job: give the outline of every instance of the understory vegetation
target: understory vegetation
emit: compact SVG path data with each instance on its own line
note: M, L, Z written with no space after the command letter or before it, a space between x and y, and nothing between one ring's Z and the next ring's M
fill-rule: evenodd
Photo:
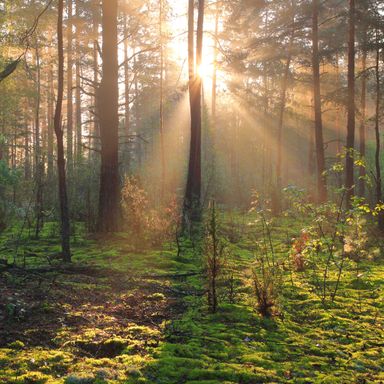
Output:
M279 218L272 218L269 209L256 198L249 213L224 212L213 202L207 211L201 240L171 239L155 246L137 247L126 232L104 237L88 237L82 224L77 225L72 236L73 264L63 264L58 256L56 223L46 223L38 241L21 226L15 226L1 234L1 256L13 265L2 264L1 280L0 381L10 383L61 383L74 384L97 383L315 383L378 383L384 380L383 370L383 244L365 206L360 204L350 211L339 211L329 204L320 207L295 201L291 209ZM301 219L303 209L313 211L305 220ZM151 229L140 235L147 240Z

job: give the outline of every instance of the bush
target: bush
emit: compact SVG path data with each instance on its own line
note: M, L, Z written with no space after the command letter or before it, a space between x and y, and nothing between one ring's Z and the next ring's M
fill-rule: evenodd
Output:
M257 233L261 233L263 237L259 240L255 240L255 257L254 266L252 272L252 284L253 290L257 304L257 311L264 317L269 317L273 315L274 309L277 303L282 281L282 273L280 265L275 259L275 251L272 239L272 221L266 218L270 214L270 210L265 208L265 204L259 201L259 197L255 195L252 203L251 212L255 213L256 217L250 226L255 228Z
M16 185L19 179L19 175L18 171L9 169L9 168L6 162L0 159L0 232L7 228L10 220L11 214L14 208L12 204L8 202L13 200L9 198L8 193L8 189Z
M152 245L157 245L171 239L175 234L179 219L178 212L178 205L175 198L171 199L166 206L162 206L157 209L152 208L148 196L148 194L142 186L138 178L133 176L126 177L122 193L122 205L125 222L127 229L132 233L132 237L138 244L144 242L150 243Z

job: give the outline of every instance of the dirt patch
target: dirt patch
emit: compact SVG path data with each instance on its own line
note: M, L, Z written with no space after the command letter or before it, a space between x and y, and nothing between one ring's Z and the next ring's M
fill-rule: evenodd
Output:
M157 331L161 323L178 313L177 298L169 295L169 282L140 279L120 273L109 274L109 270L102 271L99 267L95 272L91 269L85 273L84 267L77 271L74 267L69 274L68 271L56 273L49 271L34 273L9 271L0 275L0 347L4 347L18 339L27 346L39 346L47 348L71 346L83 353L98 357L114 357L130 346L132 337L129 330L135 326L144 326ZM111 342L116 336L129 341L123 342ZM91 329L103 331L92 334ZM145 346L145 336L140 339ZM77 339L75 343L69 343Z

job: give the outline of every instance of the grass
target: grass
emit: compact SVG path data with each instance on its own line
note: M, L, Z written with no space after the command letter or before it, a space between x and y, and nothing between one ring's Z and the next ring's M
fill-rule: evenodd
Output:
M324 306L309 273L284 271L276 314L273 318L261 318L255 309L255 301L248 283L256 236L237 214L234 219L225 218L225 231L231 231L235 219L240 229L231 245L231 252L242 275L242 285L238 290L235 303L221 302L217 314L208 313L198 252L188 247L179 259L172 243L156 250L135 251L124 233L108 239L87 239L79 225L74 243L74 264L70 270L53 270L61 264L54 258L52 262L46 257L58 252L57 237L51 235L56 227L46 226L39 241L21 237L17 259L35 273L3 272L1 278L0 382L25 384L54 383L80 384L93 383L157 383L161 384L276 383L379 383L384 381L384 338L383 297L384 261L378 258L360 263L358 275L353 261L347 263L335 301ZM274 225L273 242L279 259L287 259L290 238L300 233L301 223L283 217ZM0 256L12 259L18 229L14 227L10 232L2 234ZM52 265L53 269L46 272L38 271Z

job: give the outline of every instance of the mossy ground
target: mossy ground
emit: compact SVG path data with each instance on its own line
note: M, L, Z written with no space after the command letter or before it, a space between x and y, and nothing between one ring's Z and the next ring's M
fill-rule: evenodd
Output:
M174 244L167 245L157 250L136 251L130 245L126 234L122 234L106 239L86 239L79 226L73 242L73 266L63 267L55 257L58 252L56 228L47 225L39 240L18 239L18 228L3 234L0 251L1 257L14 258L15 241L19 242L17 262L26 264L28 271L10 269L0 274L0 382L25 384L52 383L82 384L89 383L206 383L384 383L384 339L383 298L384 262L378 259L361 263L358 278L353 262L347 264L335 302L325 307L313 287L308 274L285 271L275 318L263 319L257 313L251 291L246 289L241 290L234 304L222 302L217 314L210 314L207 308L198 252L187 247L178 259ZM241 231L234 233L236 217L228 220L227 230L235 237L231 252L246 277L252 257L252 238ZM290 238L299 232L300 224L282 218L274 230L274 241L279 257L287 257Z

